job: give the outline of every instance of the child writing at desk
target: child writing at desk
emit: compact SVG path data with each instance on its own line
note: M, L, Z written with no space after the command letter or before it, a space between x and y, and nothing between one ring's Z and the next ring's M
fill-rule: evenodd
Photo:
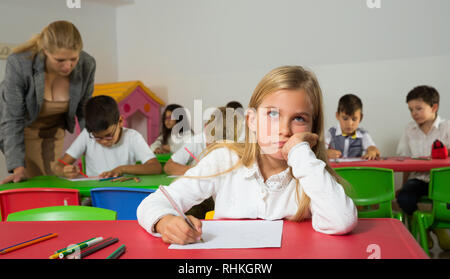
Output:
M327 163L325 149L323 142L323 115L321 90L314 74L297 66L283 66L270 71L258 84L250 100L247 118L245 143L218 143L209 147L205 155L196 166L188 170L185 175L172 183L166 190L183 212L211 196L215 199L215 218L242 218L275 220L285 218L298 221L312 217L312 226L317 231L328 234L344 234L350 232L357 224L357 210L352 200L346 196L343 188L337 181L337 176ZM180 217L160 190L144 199L138 207L137 214L139 224L151 234L162 237L163 242L182 244L198 241L201 236L201 221L189 215L195 229L191 228L184 219Z
M238 120L235 110L231 108L221 107L217 107L214 111L207 122L206 122L204 130L200 133L189 139L187 141L178 151L173 154L164 167L164 172L170 175L182 175L196 163L195 161L207 147L217 141L229 140L230 141L237 141L240 134L242 134L243 126ZM218 123L222 131L220 133L213 127ZM227 119L234 120L227 123Z
M174 153L182 146L184 141L183 138L190 134L190 127L186 112L183 107L177 104L169 104L164 110L162 115L161 128L161 134L150 146L151 150L156 154L170 153ZM182 127L177 131L173 131L173 129L178 123Z
M338 125L330 128L325 135L325 142L328 147L327 154L330 159L354 157L360 157L371 160L379 158L380 153L371 137L367 131L359 127L359 125L363 118L362 107L363 107L361 99L357 96L353 94L346 94L340 98L336 114L336 118L338 121Z
M87 102L84 109L86 122L86 127L67 150L65 154L60 160L67 164L65 166L61 161L54 165L53 170L56 175L72 178L79 176L80 172L79 168L73 163L85 153L86 171L87 176L98 176L101 178L116 177L125 174L156 174L161 173L162 167L142 136L137 131L123 127L123 120L118 108L116 101L111 97L102 95L91 98ZM141 161L143 164L136 165L136 161Z
M440 118L437 113L439 108L439 94L437 90L430 86L417 86L408 93L406 100L413 121L408 123L398 144L397 153L401 156L430 156L433 143L436 139L440 140L448 149L450 146L450 121ZM414 172L410 173L404 173L403 182L404 184L398 194L397 201L399 205L410 218L414 211L418 209L417 204L419 201L420 197L428 195L430 177L428 172ZM450 239L444 229L435 229L434 231L438 237L439 243L442 249L446 250L450 249ZM428 246L433 246L431 241Z

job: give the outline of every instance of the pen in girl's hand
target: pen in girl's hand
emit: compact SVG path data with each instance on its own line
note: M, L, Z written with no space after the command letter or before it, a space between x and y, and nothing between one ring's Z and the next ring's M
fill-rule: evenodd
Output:
M159 189L164 195L168 199L172 206L178 213L180 216L184 218L184 219L187 223L192 229L196 230L195 226L194 225L191 221L183 212L177 205L175 202L166 190L161 184L159 187ZM199 241L204 242L204 241L201 237Z

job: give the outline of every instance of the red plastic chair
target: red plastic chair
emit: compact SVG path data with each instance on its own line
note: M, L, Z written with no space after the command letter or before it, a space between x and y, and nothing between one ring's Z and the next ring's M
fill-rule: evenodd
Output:
M14 212L43 207L67 205L80 205L79 194L79 190L73 189L51 188L24 188L22 189L16 189L0 191L0 207L1 221L6 221L8 215Z

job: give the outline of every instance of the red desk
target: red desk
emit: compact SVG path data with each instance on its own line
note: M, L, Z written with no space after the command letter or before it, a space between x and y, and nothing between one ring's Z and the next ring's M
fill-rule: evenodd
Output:
M235 249L201 250L176 250L168 249L168 244L163 243L161 239L152 236L142 229L136 221L80 221L20 222L0 222L0 249L16 243L49 233L59 233L58 237L2 255L0 255L0 259L21 258L38 258L45 259L58 249L96 236L113 237L118 237L120 241L91 255L86 258L105 258L122 244L127 245L127 251L121 258L132 258L137 259L148 258L161 259L165 258L180 259L233 259L320 258L367 258L374 252L366 250L370 244L378 245L381 258L428 258L427 256L402 223L394 219L360 219L357 227L351 234L342 236L330 236L313 231L310 220L300 223L284 221L282 244L281 248Z
M419 160L407 158L403 161L392 159L396 157L394 157L381 160L358 161L354 162L342 162L338 163L334 162L330 162L331 168L348 167L354 167L358 166L365 167L374 167L391 169L397 172L409 172L413 171L422 172L427 172L434 168L446 167L450 166L450 156L446 159Z

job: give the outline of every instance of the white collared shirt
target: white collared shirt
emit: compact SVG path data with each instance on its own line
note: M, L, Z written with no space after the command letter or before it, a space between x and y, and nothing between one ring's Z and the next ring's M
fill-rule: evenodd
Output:
M430 130L427 135L423 132L415 121L408 123L398 144L397 150L397 154L401 156L430 156L433 142L438 138L448 149L450 146L450 121L445 120L437 116ZM417 178L426 182L429 182L429 172L412 172L409 177L409 179Z
M369 146L376 146L375 143L369 133L365 129L358 127L355 133L357 138L361 138L362 140L363 154L365 154ZM346 138L345 141L344 149L342 153L342 158L346 158L348 157L348 153L350 141L350 138ZM328 129L325 133L325 141L327 148L330 144L332 135L331 134ZM339 121L335 127L336 129L336 136L342 135L342 130L340 126Z
M238 219L262 219L273 220L293 217L298 209L296 186L296 181L292 176L289 168L282 172L268 178L265 183L257 163L249 167L241 166L231 172L210 178L188 178L182 177L174 182L166 189L181 209L185 212L195 205L212 196L215 201L215 219L229 218ZM312 219L312 226L317 231L328 234L343 234L349 232L357 225L357 211L352 200L346 196L343 188L325 169L325 163L317 159L307 143L300 143L291 149L288 156L288 164L292 169L293 176L298 178L300 183L300 194L302 189L311 200L309 215ZM165 197L159 190L143 200L137 210L138 223L152 235L160 236L153 231L154 226L161 217L168 214L178 215ZM206 156L194 167L188 170L184 175L196 177L213 175L228 170L239 161L237 154L228 148L221 148L213 151Z
M144 163L156 157L141 134L137 131L133 129L123 127L121 137L117 143L110 147L106 147L99 143L93 138L90 137L86 129L85 128L66 151L67 154L76 159L85 154L86 170L86 174L89 176L97 176L103 172L110 171L119 166L134 164L138 161Z

